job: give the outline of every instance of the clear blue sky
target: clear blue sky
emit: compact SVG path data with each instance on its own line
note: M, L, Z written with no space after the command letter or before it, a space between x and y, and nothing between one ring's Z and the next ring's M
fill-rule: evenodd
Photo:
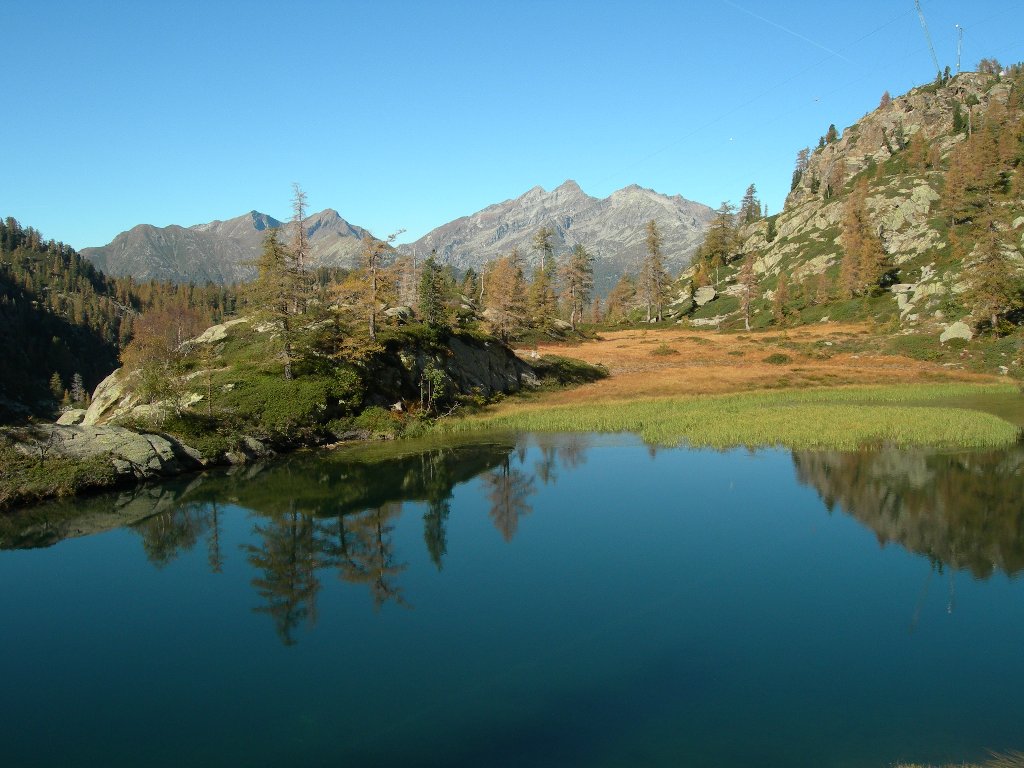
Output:
M717 206L723 199L737 202L751 181L774 213L782 206L797 149L814 143L832 121L842 129L875 107L885 89L896 95L934 78L934 69L912 0L754 2L750 0L600 2L464 1L113 3L17 0L4 9L3 82L8 95L0 133L6 158L0 180L0 216L12 216L76 247L101 245L137 223L190 225L256 210L286 218L293 180L305 187L312 212L329 206L380 236L404 227L406 242L443 223L542 184L547 189L573 177L589 194L603 197L631 182ZM956 66L955 23L965 27L962 69L973 69L981 57L996 57L1005 64L1024 60L1024 4L1017 0L922 0L941 66Z

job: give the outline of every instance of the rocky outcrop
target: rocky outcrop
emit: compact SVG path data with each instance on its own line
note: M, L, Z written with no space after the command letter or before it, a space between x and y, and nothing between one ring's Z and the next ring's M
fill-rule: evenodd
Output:
M950 230L949 212L943 209L942 198L955 150L966 140L968 118L976 127L990 120L1005 120L1009 130L1020 118L1011 92L1024 84L1020 78L967 72L947 81L919 87L882 105L801 158L807 165L794 175L794 185L783 210L775 216L740 227L736 251L715 275L717 295L738 295L729 291L729 281L735 281L744 256L751 255L757 285L752 299L757 315L772 298L777 279L784 274L791 288L790 303L802 302L803 308L820 307L804 315L807 322L838 313L848 319L896 320L900 331L939 335L946 328L946 314L967 315L967 322L978 322L964 296L978 252L966 255L955 246L979 239L977 227L971 232L967 221ZM864 222L866 232L878 237L884 257L880 258L881 274L872 286L856 286L857 295L879 296L889 288L894 309L848 306L835 313L826 305L848 290L837 290L848 243L843 230L854 217ZM1002 232L1024 225L1024 217L1012 218L1020 203L1011 196L998 204L1007 207L1008 215L994 226ZM1007 269L1024 274L1024 236L1020 248L1002 246ZM696 271L686 270L677 285L680 303L689 290ZM729 307L727 324L734 328L742 322L735 304Z
M517 392L522 389L538 386L539 380L532 367L518 357L506 346L494 340L485 340L469 335L452 334L436 345L389 344L385 351L370 363L367 379L371 382L370 398L374 404L391 404L400 400L415 401L420 398L420 385L428 368L442 371L450 394L477 394L484 397Z
M189 470L202 468L204 463L198 452L170 437L156 434L137 433L123 427L113 426L40 424L18 431L13 447L23 454L45 458L58 457L77 460L107 458L118 476L137 480L173 476Z
M100 382L93 394L92 400L81 423L88 426L106 423L115 418L129 414L135 406L143 404L131 385L137 382L138 375L117 369Z

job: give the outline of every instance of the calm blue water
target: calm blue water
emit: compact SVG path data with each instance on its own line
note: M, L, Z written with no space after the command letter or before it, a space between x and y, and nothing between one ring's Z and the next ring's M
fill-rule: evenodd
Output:
M4 766L796 766L887 766L899 760L950 761L984 758L989 750L1024 749L1024 481L1021 449L992 454L657 451L627 437L542 436L369 459L354 453L291 457L263 469L182 482L146 492L41 508L0 527L0 731ZM106 530L114 514L131 525Z

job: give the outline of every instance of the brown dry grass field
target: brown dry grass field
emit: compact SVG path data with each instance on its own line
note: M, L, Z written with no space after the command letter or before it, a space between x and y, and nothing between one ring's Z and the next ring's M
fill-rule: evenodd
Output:
M595 402L683 395L715 394L753 390L851 385L952 382L997 382L998 377L955 370L937 364L875 352L879 343L867 325L830 323L778 331L732 334L686 329L640 329L602 332L597 340L574 344L550 343L516 351L528 361L534 353L559 355L605 365L611 374L608 379L567 390L545 393L540 397L545 404ZM790 361L779 364L764 361L773 354L789 356Z

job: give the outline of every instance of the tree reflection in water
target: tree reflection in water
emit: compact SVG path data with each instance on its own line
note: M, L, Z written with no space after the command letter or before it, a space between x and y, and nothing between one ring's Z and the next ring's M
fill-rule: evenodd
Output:
M141 538L146 557L159 568L204 542L209 571L220 574L230 563L232 550L225 548L222 533L225 501L253 512L253 539L242 548L246 563L256 570L251 583L261 602L256 611L270 616L283 643L292 644L302 623L315 623L323 569L334 569L342 581L365 588L375 610L391 604L407 606L400 580L408 565L395 549L394 532L405 503L422 504L422 537L429 559L440 572L448 552L448 527L454 486L478 478L489 517L505 542L514 539L540 484L552 482L586 462L586 435L536 436L532 442L503 440L411 450L403 447L370 446L361 452L286 457L266 467L144 488L134 493L57 504L1 520L0 548L47 547L64 538L128 524ZM798 480L816 490L829 511L837 507L872 529L881 544L893 542L928 558L940 580L950 580L949 606L954 599L950 569L966 569L980 579L999 571L1014 576L1024 570L1024 446L992 452L948 452L886 448L849 453L800 451L791 453Z
M526 499L536 492L534 478L519 469L512 468L507 456L500 468L484 475L482 479L490 505L489 513L495 527L499 531L506 542L510 542L516 533L520 518L530 513L533 509ZM549 480L554 480L553 472L547 476Z
M321 565L322 539L318 534L318 526L312 515L298 511L293 504L289 511L268 516L257 522L253 531L260 543L244 545L248 562L262 574L252 579L251 583L265 603L253 610L270 615L279 636L286 645L294 644L293 631L306 619L312 626L316 621L316 596L321 586L315 572Z

